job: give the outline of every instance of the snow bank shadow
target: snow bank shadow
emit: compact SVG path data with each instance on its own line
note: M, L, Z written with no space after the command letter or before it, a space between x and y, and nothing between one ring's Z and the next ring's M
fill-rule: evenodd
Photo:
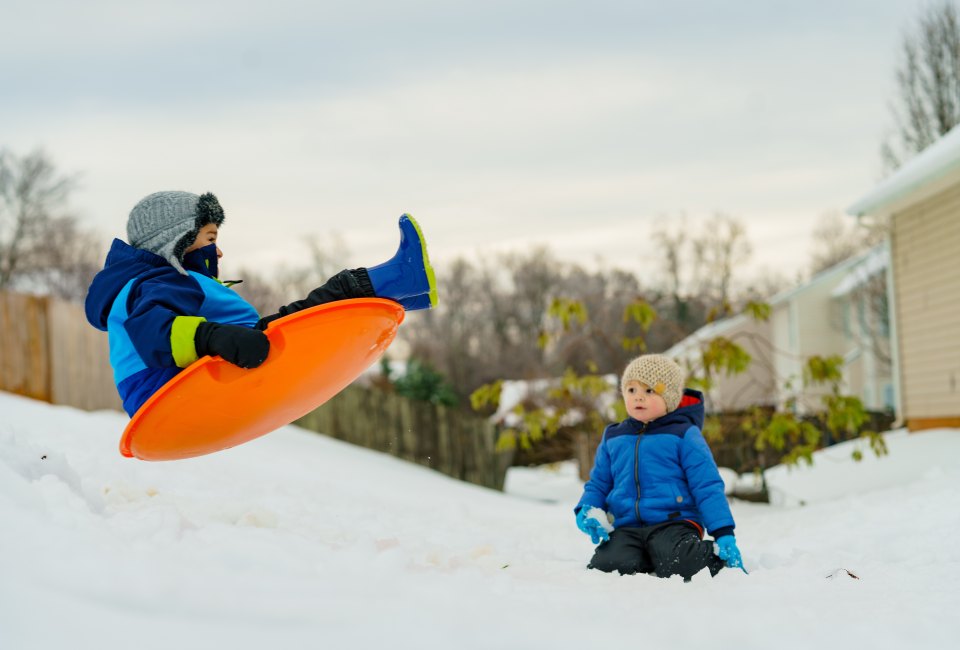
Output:
M103 503L96 491L84 486L79 473L73 468L65 455L57 451L22 439L10 432L0 432L0 492L4 492L23 505L33 508L55 499L76 499L92 512L103 513Z

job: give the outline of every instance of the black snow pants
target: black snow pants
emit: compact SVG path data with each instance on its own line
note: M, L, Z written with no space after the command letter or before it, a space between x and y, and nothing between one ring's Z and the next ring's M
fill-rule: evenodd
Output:
M662 578L679 575L688 580L705 567L709 569L711 576L715 576L725 564L714 554L712 541L703 541L699 529L690 522L679 521L638 528L620 528L613 531L609 540L598 546L587 568L610 572L617 571L621 574L650 573Z
M345 299L356 298L374 297L375 293L367 272L365 268L351 269L341 271L330 278L321 286L311 291L306 298L281 307L276 313L261 318L256 325L257 329L263 330L272 321L287 315L315 306Z

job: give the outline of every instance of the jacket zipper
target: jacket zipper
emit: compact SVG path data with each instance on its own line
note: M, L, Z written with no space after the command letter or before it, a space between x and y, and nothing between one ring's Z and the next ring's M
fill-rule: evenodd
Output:
M641 493L641 489L639 477L639 446L646 427L646 423L644 423L637 437L637 440L635 444L635 481L637 492L637 497L635 503L635 513L638 524L642 526L642 522L639 508L639 504Z

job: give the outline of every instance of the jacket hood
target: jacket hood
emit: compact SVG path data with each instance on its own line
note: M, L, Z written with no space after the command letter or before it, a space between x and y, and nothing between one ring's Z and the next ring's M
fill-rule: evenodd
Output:
M102 270L94 277L85 300L85 311L88 322L99 330L107 331L107 319L117 296L123 288L131 279L153 270L174 269L163 257L144 250L135 248L118 239L114 239Z
M114 239L102 270L96 275L88 291L85 303L86 316L91 325L103 331L107 330L107 319L117 296L126 284L133 278L161 274L172 271L179 273L165 258L145 250L133 247L119 239ZM188 270L193 271L216 279L218 272L217 244L210 244L184 255L184 267Z

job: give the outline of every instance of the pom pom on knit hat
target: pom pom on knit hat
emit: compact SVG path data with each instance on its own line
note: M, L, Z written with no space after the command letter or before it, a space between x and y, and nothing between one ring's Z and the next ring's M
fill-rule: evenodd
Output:
M165 191L152 194L144 198L131 210L127 225L128 242L133 247L143 249L163 257L182 274L187 274L182 265L184 252L194 241L202 228L211 223L221 226L225 218L223 210L215 196L211 192L200 195L179 191Z
M629 381L637 381L651 388L664 399L668 413L676 410L682 397L685 378L685 374L678 364L668 357L661 355L652 354L639 356L628 364L621 379L621 392Z

